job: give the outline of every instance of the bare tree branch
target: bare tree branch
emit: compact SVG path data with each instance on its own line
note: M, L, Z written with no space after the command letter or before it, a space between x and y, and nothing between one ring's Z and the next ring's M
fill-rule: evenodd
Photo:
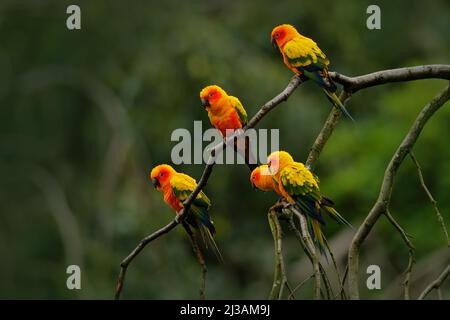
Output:
M301 288L304 284L312 278L314 277L314 273L312 274L306 278L295 287L292 292L289 296L288 299L289 299L291 295L292 295Z
M354 93L362 89L363 89L388 83L408 81L423 79L429 79L433 78L450 80L450 65L435 64L433 65L429 65L401 68L379 71L365 75L354 77L345 76L334 72L330 72L332 79L336 82L344 86L345 90L350 93Z
M447 246L449 246L450 248L450 241L445 222L444 221L443 217L439 210L437 202L434 198L427 186L425 182L421 168L421 167L413 152L412 153L411 151L410 156L415 165L417 169L419 178L421 185L431 202L435 211L438 220L442 228L445 237L447 242Z
M379 218L387 209L390 201L394 178L398 169L406 156L411 150L418 138L424 126L434 113L441 108L450 97L450 84L428 103L422 110L416 119L403 141L394 154L389 164L386 168L380 192L377 200L375 204L364 221L358 229L349 248L348 259L349 272L348 276L349 294L351 299L359 299L358 277L359 255L359 251L361 246Z
M317 137L313 145L310 150L308 157L306 161L306 166L312 170L320 155L325 145L332 134L334 130L342 115L342 111L338 108L333 108L328 117L325 123ZM350 97L350 95L347 91L343 91L339 98L344 105Z
M274 278L272 288L269 297L270 300L280 300L282 297L284 287L287 281L286 273L284 263L282 252L282 231L276 212L272 209L268 214L268 219L274 242L275 269L274 274Z
M272 99L263 105L259 110L252 118L248 123L244 130L255 127L263 117L269 113L273 109L281 103L286 101L302 82L299 77L296 75L292 77L292 78L284 90Z
M422 300L434 289L435 289L439 290L441 286L446 279L450 273L450 265L448 265L445 270L441 273L439 277L428 286L425 289L420 295L418 299L418 300ZM442 300L442 296L441 294L441 298Z

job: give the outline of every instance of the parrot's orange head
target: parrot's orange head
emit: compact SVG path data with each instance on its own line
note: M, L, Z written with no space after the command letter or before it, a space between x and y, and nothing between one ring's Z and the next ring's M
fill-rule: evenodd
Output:
M175 172L176 174L176 171L169 165L163 164L157 166L153 168L150 174L150 178L153 185L156 189L161 190L161 189L169 184L172 177Z
M269 170L267 165L261 165L253 170L250 177L250 182L253 188L262 190L263 191L268 191L272 189L272 178L269 174Z
M272 44L275 46L281 47L287 42L291 40L295 37L299 35L299 34L295 27L291 25L287 24L283 24L276 27L272 30L271 37Z
M210 85L201 90L200 95L201 102L203 107L206 108L217 105L218 103L222 98L223 97L227 95L225 91L223 89L216 85Z
M275 175L279 173L282 170L289 164L293 162L294 162L294 160L290 154L288 152L284 151L277 151L273 152L268 156L267 163L269 169L272 174Z

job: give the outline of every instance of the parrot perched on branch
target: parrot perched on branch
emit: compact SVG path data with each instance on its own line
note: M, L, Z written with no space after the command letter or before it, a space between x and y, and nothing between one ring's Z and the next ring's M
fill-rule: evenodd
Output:
M227 129L232 132L236 130L243 129L247 122L247 112L238 98L227 94L222 88L216 85L211 85L202 89L200 93L200 97L202 105L208 113L208 116L213 126L220 131L223 137L227 137ZM235 151L243 155L245 162L252 171L256 166L256 161L250 150L250 144L246 136L242 146L237 143L234 144Z
M320 86L324 91L330 101L337 107L349 118L353 121L355 121L340 100L336 94L337 88L328 73L328 66L330 63L326 56L313 40L300 34L292 25L284 24L276 27L272 30L271 37L272 44L279 49L283 57L286 66L304 79L310 79Z
M200 97L202 105L206 110L212 125L220 131L225 138L226 134L226 130L230 129L234 130L241 129L247 124L247 113L239 99L233 96L228 95L223 89L216 85L210 85L201 90Z
M267 165L275 186L272 187L277 193L285 198L289 203L297 205L307 216L313 237L322 252L324 252L324 236L321 230L321 225L325 225L325 221L321 213L321 208L334 220L341 224L345 224L351 226L333 207L335 202L323 196L319 188L318 179L305 165L299 162L295 162L291 155L284 151L277 151L272 153L268 156ZM252 184L263 190L269 188L269 183L262 174L259 178L257 170L252 176Z
M252 171L250 178L250 182L254 188L264 191L268 191L272 190L282 197L285 197L285 193L282 192L278 186L278 184L273 176L269 174L265 174L269 169L268 165L261 165ZM313 238L318 246L321 252L324 252L324 239L325 237L321 229L320 223L324 223L322 217L320 217L320 222L316 219L307 218L309 227Z
M169 165L163 164L155 167L151 170L150 177L152 183L154 187L163 193L164 200L178 215L183 207L183 203L197 186L196 180L185 174L177 172ZM206 246L211 248L214 252L219 260L223 261L222 256L215 242L213 237L216 232L215 228L209 213L211 202L204 192L201 191L191 205L186 219L187 223L199 232Z

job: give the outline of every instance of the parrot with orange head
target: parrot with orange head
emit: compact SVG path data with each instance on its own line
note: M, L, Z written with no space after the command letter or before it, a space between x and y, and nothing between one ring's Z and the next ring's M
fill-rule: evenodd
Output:
M235 130L243 129L247 124L247 112L238 98L227 94L227 92L217 85L211 85L202 89L200 93L200 97L202 105L207 112L211 123L215 128L219 130L224 138L227 137L227 133L231 131L232 134ZM243 156L248 167L252 170L257 166L255 158L251 152L248 137L244 137L244 140L239 142L235 141L234 144L234 150Z
M337 88L328 73L328 67L330 62L326 56L318 46L316 42L311 39L300 34L294 26L287 24L283 24L274 28L271 33L271 40L273 45L279 49L283 57L284 62L288 68L303 78L310 79L321 87L330 101L344 113L349 118L354 121L353 117L349 113L336 94Z
M250 178L251 185L259 189L265 191L272 190L284 198L291 204L298 206L302 212L306 214L312 235L321 252L325 252L325 237L321 229L321 225L325 225L325 221L321 213L322 209L334 220L341 224L351 225L333 208L335 202L323 196L319 188L319 179L302 163L296 162L288 152L282 151L277 151L272 153L268 156L267 165L262 165L252 171Z
M152 183L155 188L162 192L164 200L178 215L183 207L183 203L189 196L197 186L196 180L185 174L177 172L174 168L167 164L163 164L155 167L151 170L150 177ZM210 216L209 212L211 201L202 190L192 203L186 220L194 229L198 230L207 247L211 247L214 252L220 261L223 261L222 256L214 239L216 230Z

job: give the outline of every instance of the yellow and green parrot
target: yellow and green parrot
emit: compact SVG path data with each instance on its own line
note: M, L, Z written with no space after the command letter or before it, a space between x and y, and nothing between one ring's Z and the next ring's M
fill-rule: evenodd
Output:
M336 107L340 108L345 115L353 121L355 121L335 93L338 89L328 74L328 67L330 63L326 56L313 40L300 34L293 25L284 24L276 27L272 30L271 37L272 43L279 48L286 66L304 79L310 79L320 86L324 91L328 98Z
M272 153L268 156L267 165L278 188L279 192L289 203L297 205L307 216L310 224L312 236L323 253L324 251L324 237L321 230L321 224L325 225L325 221L321 213L322 208L334 221L351 226L333 207L335 202L323 196L318 185L318 179L303 163L295 162L291 155L287 152L283 151L277 151Z
M151 182L156 189L162 192L165 201L178 215L183 207L183 203L197 186L196 180L185 174L178 172L168 164L162 164L152 168L150 175ZM216 230L209 214L209 209L212 203L202 190L192 203L186 220L194 229L198 230L202 238L205 243L206 247L211 247L219 260L223 261L222 256L215 242L214 237Z

